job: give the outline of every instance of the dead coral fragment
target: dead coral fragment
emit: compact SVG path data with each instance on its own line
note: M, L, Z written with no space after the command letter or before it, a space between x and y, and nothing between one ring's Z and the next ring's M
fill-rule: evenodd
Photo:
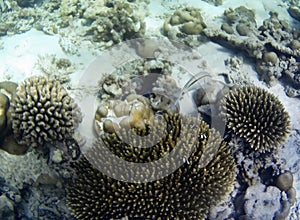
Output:
M207 124L197 119L185 118L177 114L164 114L167 125L167 131L160 142L149 148L137 147L127 144L114 134L110 133L103 134L102 139L98 141L89 154L89 161L84 157L73 164L76 172L76 178L67 186L68 198L68 204L72 212L77 219L119 219L123 217L149 219L205 219L209 208L222 199L232 188L235 176L235 166L230 149L221 139L219 133L209 129ZM138 169L134 173L132 167L123 167L119 164L114 164L107 159L107 155L103 155L101 148L106 147L116 155L124 160L145 164L155 161L174 151L178 145L180 150L193 147L190 155L181 166L169 175L162 178L158 178L153 181L147 181L148 177L154 176L168 167L176 165L180 155L174 155L174 160L169 160L161 167L154 169ZM107 176L94 167L104 164L106 168L114 170L118 173L129 178L135 175L145 177L145 182L129 182L117 180ZM133 142L139 146L146 146L148 142ZM205 156L212 156L208 162L203 160ZM153 135L157 134L155 128L153 128ZM197 135L190 135L195 130ZM121 131L126 134L126 130Z
M277 148L286 138L289 131L289 127L290 123L288 114L285 110L283 104L272 94L263 89L252 86L248 86L244 87L236 88L231 91L223 98L221 108L222 113L226 118L227 127L236 135L245 139L255 151L264 152L268 152Z
M74 102L72 98L68 95L66 90L61 85L58 81L53 81L43 77L34 77L24 80L26 81L18 86L15 100L13 101L12 118L12 125L14 134L19 143L34 146L42 145L47 142L61 141L72 135L80 120L80 111L78 107Z

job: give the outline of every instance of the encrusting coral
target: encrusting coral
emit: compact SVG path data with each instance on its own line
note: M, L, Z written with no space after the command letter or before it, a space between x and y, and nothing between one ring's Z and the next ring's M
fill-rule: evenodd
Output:
M209 128L206 123L195 118L188 118L178 114L164 113L156 127L151 127L150 140L158 134L157 129L162 126L164 120L166 124L166 130L158 143L145 148L150 143L143 140L135 139L134 146L125 142L115 133L108 133L104 132L92 148L78 161L72 164L77 176L67 186L68 205L74 215L78 219L118 219L123 217L153 219L204 219L208 212L209 208L221 200L232 188L235 177L235 167L230 148L223 142L219 133ZM103 147L107 148L122 160L145 164L156 161L177 150L171 159L161 166L154 169L145 169L139 168L135 171L119 163L115 165L103 151ZM107 176L97 169L98 166L105 167L106 171L129 180L136 177L144 177L142 182L124 181ZM158 178L152 181L148 180L171 167L176 166L178 162L182 164L179 168L162 178ZM181 151L191 149L189 157L181 159ZM127 129L120 129L119 134L127 136L132 134ZM143 134L142 130L134 130L138 133Z
M18 143L34 147L42 145L49 142L50 143L57 141L61 141L71 137L74 131L81 119L81 114L77 105L58 81L50 80L44 77L37 76L26 79L23 83L18 86L16 96L12 104L12 111L11 115L12 119L12 126L14 135Z
M261 88L253 86L247 86L235 88L225 95L221 104L221 113L225 118L227 127L233 134L246 140L255 151L262 152L269 152L276 149L286 138L290 128L290 121L289 116L280 100L272 94Z

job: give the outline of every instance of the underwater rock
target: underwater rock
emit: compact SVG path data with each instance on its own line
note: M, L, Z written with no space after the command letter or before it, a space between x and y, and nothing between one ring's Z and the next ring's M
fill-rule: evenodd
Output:
M224 15L229 24L233 24L235 23L239 24L241 22L243 23L247 21L248 22L256 24L255 17L255 13L254 11L249 9L244 6L240 6L234 9L230 8L224 11Z
M300 58L300 49L298 49L297 43L300 39L298 31L290 27L286 21L279 19L277 13L270 13L270 18L264 20L263 24L258 28L256 27L255 16L254 12L242 6L235 9L229 9L224 12L224 17L227 22L226 27L223 23L222 28L207 27L202 32L210 39L221 44L222 45L227 47L241 49L247 52L249 56L259 60L263 59L263 54L267 51L278 51L282 55L287 56L291 56L295 58ZM236 30L236 27L240 27L238 29L240 33L232 33L232 30ZM246 36L241 39L240 34ZM276 56L280 56L278 52ZM242 24L243 29L240 28Z
M295 19L299 21L300 21L300 6L290 6L288 9L289 14Z
M79 9L80 1L78 0L62 0L61 3L61 4L59 9L62 16L68 16L72 15L74 16L78 13Z
M9 30L9 25L5 24L0 24L0 36L5 36L6 35L8 30Z
M250 33L249 26L250 25L239 23L241 24L237 24L236 29L236 30L240 36L246 36Z
M5 194L2 194L0 197L0 216L2 219L9 220L14 220L16 219L15 212L15 206L13 201L8 198L7 197Z
M198 106L215 103L220 97L220 93L221 94L226 90L228 89L223 83L215 80L211 80L206 83L200 88L195 91L194 96L195 104Z
M264 53L262 58L264 62L268 63L269 62L274 65L277 63L278 59L278 57L276 53L274 52L266 52Z
M244 210L246 215L251 219L273 219L276 217L277 213L280 213L281 207L281 201L280 203L281 194L279 189L273 186L269 186L267 187L264 185L260 183L256 183L256 184L247 188L244 198L245 202L244 203Z
M152 58L156 57L156 53L159 53L160 50L158 42L154 41L150 39L143 39L139 40L139 39L135 41L136 45L135 46L135 50L138 55L143 58Z
M23 145L17 144L12 134L11 108L12 108L10 104L14 99L16 96L16 92L17 84L13 82L9 81L2 81L4 82L0 82L0 149L4 150L9 153L13 154L20 155L24 154L27 150L27 147Z
M234 30L228 23L224 23L220 26L222 27L220 28L228 34L234 34Z
M291 49L296 50L300 49L300 41L298 40L293 40L289 43L291 44L289 45Z
M297 200L296 197L296 189L294 187L290 187L292 188L289 188L286 192L288 199L288 200L292 207L296 202Z
M33 7L36 1L37 0L17 0L17 4L21 7Z
M8 96L10 100L14 100L14 99L16 96L16 89L18 85L17 83L9 81L2 81L4 82L0 82L0 89L2 92L2 93L6 94L7 98Z
M203 0L205 1L216 6L222 5L223 4L223 0Z
M10 135L6 137L5 138L0 144L0 149L4 150L9 153L11 154L18 155L22 155L26 153L28 149L28 146L20 144L19 145L13 136L14 135Z
M276 185L279 189L283 191L287 191L289 189L293 186L293 176L291 172L289 171L286 172L279 175L276 181Z
M99 135L102 131L101 127L106 132L113 133L115 129L119 130L120 127L125 128L134 128L140 130L144 130L153 123L154 118L154 114L152 109L150 103L149 99L148 99L143 96L135 94L131 94L126 97L123 101L120 100L114 101L106 107L100 105L96 112L95 119L95 129ZM108 111L110 113L108 116Z

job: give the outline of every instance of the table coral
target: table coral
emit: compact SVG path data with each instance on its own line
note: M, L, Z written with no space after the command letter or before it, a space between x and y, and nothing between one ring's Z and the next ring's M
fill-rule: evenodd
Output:
M134 218L159 219L205 219L209 208L217 203L231 190L235 177L235 167L230 149L225 142L222 142L219 133L210 129L207 124L197 119L189 118L176 114L164 114L167 125L167 132L158 143L151 147L146 148L128 144L121 139L116 133L104 133L91 149L77 162L72 165L76 173L76 178L68 184L67 190L68 196L68 204L75 217L79 219L118 219L123 217ZM121 159L137 163L154 162L164 157L176 149L180 151L194 146L189 157L180 159L181 154L175 154L173 159L167 160L164 166L153 169L138 169L136 173L131 169L119 163L115 164L109 159L108 155L104 155L101 148L106 147ZM142 182L126 182L107 176L96 168L100 166L110 172L128 180L136 177L143 178ZM170 175L150 181L151 176L155 176L178 163L184 163ZM143 146L147 145L147 142L137 140L133 143ZM157 128L153 127L152 132L156 135ZM124 129L122 133L126 135L128 131ZM191 126L195 128L191 131ZM197 135L190 134L196 132Z

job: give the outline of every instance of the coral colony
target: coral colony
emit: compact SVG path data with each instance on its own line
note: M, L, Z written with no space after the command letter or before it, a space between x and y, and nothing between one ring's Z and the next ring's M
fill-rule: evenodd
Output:
M54 38L66 58L53 54L40 54L34 67L38 73L23 74L23 79L14 80L6 74L0 84L0 219L141 219L288 219L299 219L299 203L296 192L299 179L299 162L287 167L288 161L280 160L282 150L294 147L287 155L299 153L299 128L295 127L286 100L296 103L300 95L300 6L297 0L283 1L281 7L286 7L286 13L294 22L288 22L277 12L269 11L266 18L258 25L256 11L243 6L225 9L217 19L218 23L198 7L187 4L170 5L170 1L163 1L158 7L168 8L167 13L157 14L149 11L150 1L99 0L95 1L75 0L55 0L47 1L25 0L0 0L0 36L9 37L28 32L35 29ZM210 71L206 62L196 63L201 70L200 77L190 76L174 62L169 62L158 57L166 49L148 39L139 39L126 49L133 47L139 60L123 63L110 73L95 74L96 88L83 88L74 86L73 77L83 69L72 62L81 58L82 48L87 49L93 59L102 52L124 41L144 37L159 36L175 47L180 44L189 46L189 50L196 49L208 42L232 52L244 52L243 58L252 63L258 85L252 82L242 68L243 60L236 57L227 59L225 63L229 73ZM97 109L88 116L92 117L93 127L89 127L96 139L87 147L78 129L87 115L82 114L76 95L87 90L95 97ZM140 166L133 170L131 165L156 163L165 159L165 164L147 168ZM211 7L223 7L223 0L204 0ZM267 88L278 84L283 87L281 96ZM225 126L223 130L213 127L214 116ZM127 163L115 163L110 154L121 160ZM191 54L182 60L196 60L196 56ZM0 38L0 52L6 38ZM182 104L184 99L189 99L191 106ZM146 27L154 17L155 25ZM188 82L184 86L181 81Z

